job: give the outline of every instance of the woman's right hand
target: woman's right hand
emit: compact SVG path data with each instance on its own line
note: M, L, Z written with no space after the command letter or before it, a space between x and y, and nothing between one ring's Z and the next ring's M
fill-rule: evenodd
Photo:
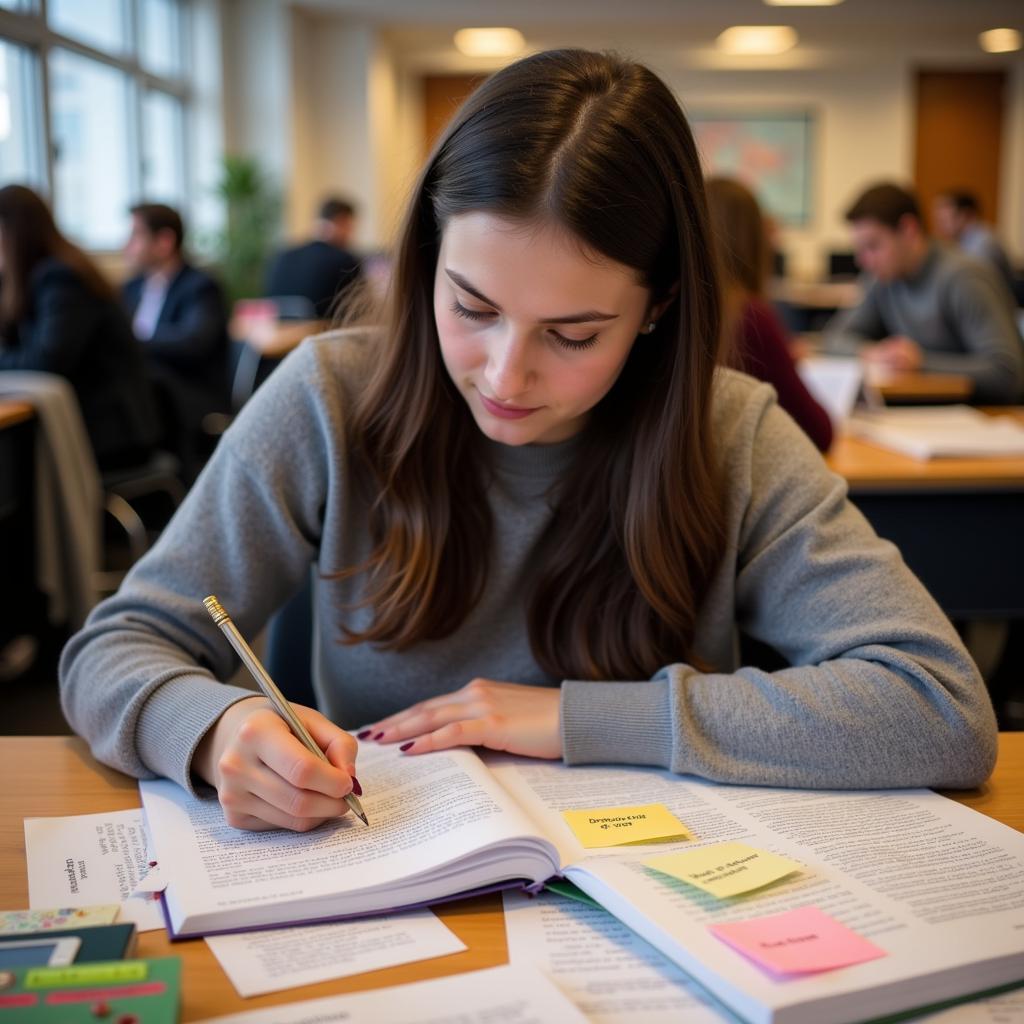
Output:
M360 792L355 773L357 741L314 709L294 704L292 708L324 752L329 764L310 753L264 697L255 697L230 705L202 739L193 758L193 771L216 788L228 825L249 830L288 829L305 832L349 811L343 797L354 789Z

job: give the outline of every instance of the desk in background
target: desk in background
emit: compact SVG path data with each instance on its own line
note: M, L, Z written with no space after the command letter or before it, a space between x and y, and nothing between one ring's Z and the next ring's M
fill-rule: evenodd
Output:
M1024 618L1024 457L916 460L846 435L839 435L827 457L829 467L849 481L850 496L880 535L895 542L905 559L949 616L959 618ZM1024 408L988 410L1011 415L1024 424Z
M81 739L64 737L0 738L0 776L6 783L0 792L0 910L27 907L27 887L22 819L27 816L57 816L120 810L141 805L135 781L96 764ZM171 944L163 931L141 933L137 956L181 955L183 962L183 1022L322 996L373 989L505 964L508 960L500 896L488 896L437 907L437 915L469 947L463 953L243 1000L238 996L204 942L197 940ZM1020 831L1024 831L1024 733L1001 733L999 759L994 777L980 790L947 795Z

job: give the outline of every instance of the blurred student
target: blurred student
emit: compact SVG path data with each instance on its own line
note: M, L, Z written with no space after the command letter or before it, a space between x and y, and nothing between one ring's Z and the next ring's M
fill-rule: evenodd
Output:
M724 303L723 325L734 365L751 375L772 384L778 395L779 403L799 424L820 450L826 451L832 442L832 425L828 414L809 393L800 378L788 349L786 331L778 315L764 294L766 273L771 259L771 248L764 218L753 194L739 182L724 178L714 178L706 181L711 227L721 279Z
M836 315L826 329L826 346L834 352L860 353L867 363L895 371L935 371L966 375L975 383L972 400L984 404L1013 403L1019 399L1024 378L1024 353L1003 288L987 268L965 256L937 245L925 231L915 195L894 184L883 183L866 190L846 213L859 266L869 275L860 305Z
M332 315L337 299L360 278L360 264L350 249L355 229L356 207L347 200L331 196L321 204L310 241L277 254L270 265L265 282L265 294L272 297L299 296L308 300L312 318L327 320Z
M933 218L936 234L942 239L955 243L965 253L993 267L1009 288L1011 295L1016 295L1016 276L1006 253L992 230L981 218L980 203L974 194L966 190L954 189L938 194L933 207Z
M142 356L115 292L89 258L60 233L46 204L33 190L12 184L0 190L0 370L33 370L63 375L74 388L99 468L114 469L143 463L151 453L159 432Z
M182 435L173 439L175 449L188 456L200 435L203 417L212 412L222 412L227 410L227 317L224 297L220 286L210 275L188 263L183 255L184 227L180 213L166 205L145 203L131 207L131 232L124 248L124 258L133 277L123 285L122 298L155 380L171 394L178 422L172 426Z

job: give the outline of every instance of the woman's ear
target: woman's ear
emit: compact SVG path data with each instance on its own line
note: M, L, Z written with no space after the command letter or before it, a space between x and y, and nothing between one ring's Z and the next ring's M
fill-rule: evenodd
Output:
M674 282L664 295L658 302L652 302L645 317L645 322L657 322L672 303L678 297L679 291L679 282Z

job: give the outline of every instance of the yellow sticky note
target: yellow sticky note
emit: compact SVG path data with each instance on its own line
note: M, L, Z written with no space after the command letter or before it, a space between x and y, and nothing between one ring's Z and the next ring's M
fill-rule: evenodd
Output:
M690 831L662 804L651 804L631 807L619 807L562 811L562 815L582 845L587 848L596 848L657 842L673 839L683 840L692 838Z
M800 864L784 857L737 842L717 844L681 853L668 854L645 859L644 865L695 886L717 897L729 897L739 895L769 884L802 868Z

